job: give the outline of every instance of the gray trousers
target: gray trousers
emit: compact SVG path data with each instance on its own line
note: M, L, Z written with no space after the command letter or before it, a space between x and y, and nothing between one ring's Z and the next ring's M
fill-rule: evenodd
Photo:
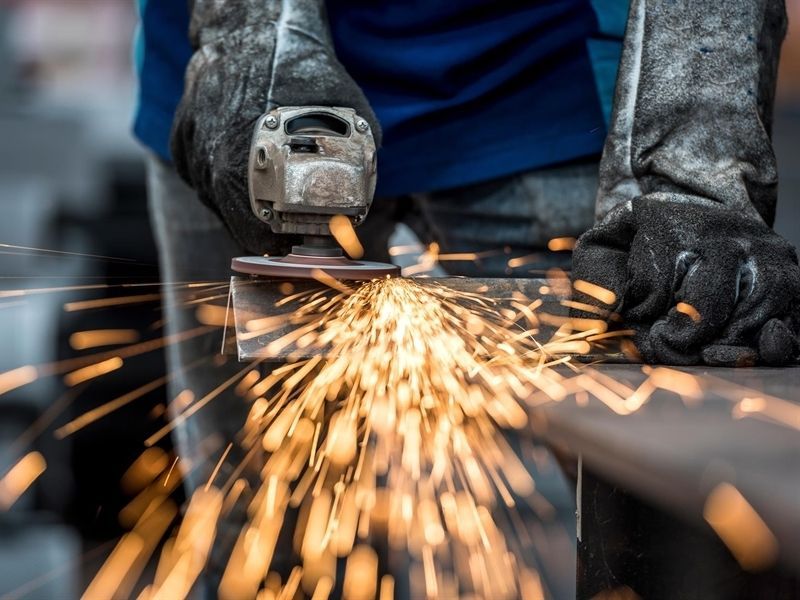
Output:
M448 262L443 265L449 274L487 277L532 276L531 263L514 270L506 267L510 257L536 254L535 270L556 266L569 267L569 253L548 253L547 242L554 237L577 236L593 224L597 166L586 163L527 173L458 189L394 199L376 199L366 221L358 231L368 259L389 262L388 242L398 223L405 223L424 244L437 241L443 253L488 252L480 262ZM149 207L160 259L161 278L165 284L196 281L218 282L223 286L229 279L231 258L248 253L237 246L217 216L204 206L170 166L151 156L147 163ZM249 407L242 398L228 391L215 399L176 429L174 436L177 451L188 470L185 475L189 491L205 483L227 444L235 443L214 481L225 481L245 455L234 441L245 420ZM244 368L233 359L220 356L220 335L206 335L167 347L168 370L173 375L168 388L171 399L188 390L199 399ZM165 285L164 301L167 334L176 334L197 327L195 299L222 293ZM221 568L241 526L242 515L231 515L219 528L218 554L212 557L212 570ZM571 506L561 481L558 495Z

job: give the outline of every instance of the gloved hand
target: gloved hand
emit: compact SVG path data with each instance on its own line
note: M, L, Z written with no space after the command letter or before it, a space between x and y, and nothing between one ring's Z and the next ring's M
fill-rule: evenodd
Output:
M377 146L380 142L380 128L364 94L335 57L325 14L324 0L238 0L232 3L213 0L195 0L192 12L190 35L195 51L187 69L184 93L173 124L171 144L172 155L177 171L197 192L200 199L217 213L243 249L256 254L286 253L292 241L272 234L269 228L252 214L248 196L247 169L250 145L256 120L265 112L279 106L334 106L351 107L370 124Z
M786 364L797 357L800 325L800 270L794 249L771 229L776 203L777 170L769 136L779 49L787 24L782 0L695 0L685 3L633 0L630 10L611 123L601 163L596 226L580 237L573 256L573 280L585 280L615 292L615 306L605 306L593 296L577 291L574 299L617 312L636 333L634 340L645 361L678 364L742 365L755 363Z
M768 364L785 364L798 354L797 333L800 329L800 269L794 248L761 221L748 218L737 211L710 201L689 202L655 195L618 206L597 226L582 236L575 250L573 277L598 284L616 293L617 305L610 308L622 315L627 326L636 330L634 340L641 355L646 361L675 364L745 365L753 364L759 359ZM590 296L578 293L578 300L598 302Z

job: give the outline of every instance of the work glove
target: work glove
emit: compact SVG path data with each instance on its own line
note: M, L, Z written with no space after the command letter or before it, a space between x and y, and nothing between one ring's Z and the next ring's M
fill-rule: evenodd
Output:
M785 7L777 0L689 1L633 0L630 10L611 123L601 163L596 226L579 238L573 257L573 281L587 281L612 291L614 295L591 293L593 288L578 285L574 299L604 315L617 313L634 332L635 344L644 361L681 365L704 363L711 365L787 364L797 358L800 326L800 270L794 248L772 230L776 203L777 171L770 138L773 99L779 49L786 27ZM598 317L588 308L577 315Z
M377 146L380 141L380 131L377 120L365 96L335 56L325 13L324 0L242 0L223 2L216 0L194 0L191 15L190 38L195 50L186 71L184 92L173 123L171 147L174 164L181 177L198 192L199 199L217 213L243 249L254 254L284 254L294 240L287 236L273 235L269 227L253 214L249 202L247 171L250 147L256 121L264 113L281 106L336 106L352 108L370 124Z

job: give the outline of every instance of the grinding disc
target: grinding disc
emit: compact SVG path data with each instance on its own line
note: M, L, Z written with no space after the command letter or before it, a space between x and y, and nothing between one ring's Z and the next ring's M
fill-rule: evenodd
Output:
M258 276L286 279L296 278L305 279L315 279L316 271L322 271L329 276L342 280L367 280L389 276L400 276L400 270L398 266L385 263L355 260L351 260L342 256L332 257L309 256L293 254L282 257L272 257L254 256L233 258L231 266L233 271Z

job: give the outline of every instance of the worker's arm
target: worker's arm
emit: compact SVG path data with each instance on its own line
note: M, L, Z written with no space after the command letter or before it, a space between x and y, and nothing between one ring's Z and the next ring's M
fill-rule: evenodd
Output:
M190 35L195 52L187 68L184 93L175 118L172 133L172 155L177 170L186 181L196 189L201 200L215 210L243 248L257 254L278 252L278 236L271 235L269 227L253 216L248 199L247 166L254 125L263 113L280 106L339 106L353 108L370 123L377 144L380 139L379 126L365 96L336 58L327 24L324 0L193 0Z
M590 281L616 292L615 310L637 331L635 341L645 360L652 362L726 364L785 364L796 357L800 309L800 270L794 248L772 230L776 204L777 170L770 137L778 54L787 24L783 0L693 0L684 2L633 0L630 10L611 124L601 163L596 226L581 237L574 253L573 278ZM598 304L592 297L577 292L578 299Z

